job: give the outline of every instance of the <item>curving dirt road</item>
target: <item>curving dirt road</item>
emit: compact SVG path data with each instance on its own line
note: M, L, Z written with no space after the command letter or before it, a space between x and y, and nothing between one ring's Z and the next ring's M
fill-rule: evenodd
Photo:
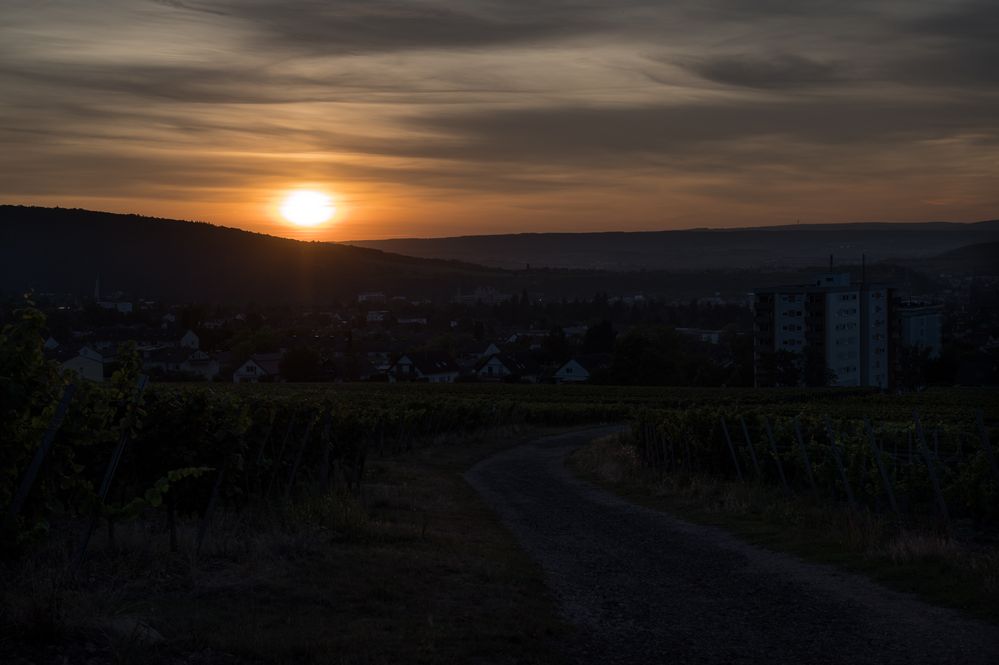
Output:
M929 606L909 596L888 590L857 576L748 545L719 529L693 525L632 504L575 478L565 469L564 458L571 449L614 429L604 428L539 439L484 460L467 472L466 478L490 504L542 568L566 619L579 628L567 653L572 661L583 663L905 663L999 664L999 629L961 617L953 611Z

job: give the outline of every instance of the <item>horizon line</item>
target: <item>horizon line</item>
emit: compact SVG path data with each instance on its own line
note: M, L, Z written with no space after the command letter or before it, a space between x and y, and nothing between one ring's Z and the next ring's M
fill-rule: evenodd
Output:
M565 236L645 234L703 232L764 231L805 227L822 227L916 225L920 226L943 225L954 225L969 226L999 222L999 218L960 221L942 220L920 221L897 220L891 221L875 220L840 222L798 222L793 224L783 223L768 225L710 227L703 226L671 229L654 229L583 231L529 231L509 233L445 235L437 236L397 236L382 238L364 238L344 240L311 240L262 232L205 220L155 216L132 212L117 212L77 207L49 206L26 204L0 203L0 208L23 208L45 210L61 210L134 217L158 221L203 224L222 229L228 229L298 242L344 244L405 241L424 241L527 236Z

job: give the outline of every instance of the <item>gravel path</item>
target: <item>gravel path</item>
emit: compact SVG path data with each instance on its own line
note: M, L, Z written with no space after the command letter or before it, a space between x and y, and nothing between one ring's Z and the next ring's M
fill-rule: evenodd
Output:
M575 478L564 466L564 457L575 447L612 429L591 430L539 439L484 460L466 473L466 478L491 505L542 568L566 618L578 628L568 654L575 663L928 663L999 664L999 629L961 617L953 611L929 606L910 596L887 590L858 576L744 544L720 529L695 525L632 504Z

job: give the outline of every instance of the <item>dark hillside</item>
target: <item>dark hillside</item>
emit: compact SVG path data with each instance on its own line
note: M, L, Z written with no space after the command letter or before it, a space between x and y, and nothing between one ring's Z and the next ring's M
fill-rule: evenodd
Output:
M664 269L617 271L534 267L530 270L505 270L446 260L416 258L337 243L304 242L200 223L68 209L0 206L0 292L13 293L26 291L91 294L99 274L105 294L121 291L130 297L142 297L173 302L291 304L317 304L353 298L358 292L372 290L397 295L443 300L481 288L492 288L515 295L525 290L552 299L634 294L684 300L717 294L742 300L752 287L808 281L827 257L817 254L797 268L768 268L764 263L685 271ZM925 259L907 261L907 268L869 261L867 274L870 279L913 284L924 279L912 272L933 272ZM475 241L494 254L501 254L512 236L483 236ZM715 234L714 252L738 252L740 248L724 245L731 234ZM860 276L860 266L836 263ZM764 236L775 232L758 230L745 232ZM959 251L987 253L989 248ZM559 248L552 246L553 256L560 257ZM928 283L916 290L928 290Z
M320 302L351 296L362 290L387 290L394 293L430 295L443 288L449 293L467 277L476 282L498 271L460 263L412 258L374 250L330 243L302 242L206 224L70 209L0 206L0 289L91 293L98 273L107 289L159 299L216 302Z
M941 271L966 272L974 272L982 274L999 275L999 242L990 242L966 246L942 253L923 262L922 267Z

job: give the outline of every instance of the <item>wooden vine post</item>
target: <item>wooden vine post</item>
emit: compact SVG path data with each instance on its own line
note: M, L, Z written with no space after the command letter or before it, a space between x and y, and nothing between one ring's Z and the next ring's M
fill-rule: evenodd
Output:
M323 490L326 491L330 489L330 462L332 451L331 433L332 425L332 407L328 407L325 412L323 426L321 434L321 443L323 447L322 459L320 469L320 483Z
M948 527L950 523L948 511L937 473L936 466L929 450L926 444L925 435L917 411L913 409L913 419L915 424L916 430L918 448L926 463L929 473L936 502L941 515Z
M900 516L894 492L893 484L884 464L880 448L877 443L874 431L868 418L864 417L864 424L867 437L871 449L882 480L883 486L891 508L896 517Z
M267 488L264 494L265 498L270 495L274 487L277 477L280 473L280 469L286 447L292 435L298 414L293 411L288 424L287 429L275 460L275 465Z
M275 424L277 413L277 409L272 409L270 413L269 423L262 438L257 450L257 453L254 457L254 462L256 465L260 465L263 459L264 454Z
M758 461L754 446L747 427L744 417L740 414L739 419L746 444L750 452L751 458L757 478L761 480L763 477L760 465Z
M307 428L289 473L288 482L285 493L286 499L290 497L305 450L308 445L317 418L314 415L309 418Z
M986 457L996 479L999 483L999 464L993 449L990 443L987 428L985 427L982 409L976 410L976 423Z
M856 503L855 499L842 457L842 449L832 428L828 415L825 419L825 428L831 451L847 496L848 502L851 509L856 509Z
M819 492L812 473L811 465L806 446L804 442L801 430L799 417L796 416L793 422L794 434L799 447L807 477L813 493L814 498L818 502L820 499Z
M720 417L720 421L724 437L728 446L737 475L740 482L743 482L743 476L733 443L730 437L726 422L724 417Z
M233 441L232 445L227 451L215 480L213 487L200 522L196 540L196 555L200 555L203 542L207 533L208 526L230 466L231 459L237 453L243 442L242 434ZM273 425L273 413L270 424ZM269 436L270 430L269 425L267 435Z
M769 420L766 416L762 416L766 433L777 468L784 492L789 495L790 490L783 468L783 466Z
M68 384L64 389L61 399L51 420L43 435L41 442L20 484L9 509L9 514L12 519L17 517L21 510L54 441L55 437L65 418L68 408L76 389L75 384Z
M91 538L100 518L100 508L104 505L114 477L129 440L131 431L134 425L138 402L148 383L148 376L142 374L138 380L137 388L135 396L135 405L122 425L119 440L107 465L104 477L97 496L98 503L95 507L93 516L85 531L77 552L75 563L77 568L82 562Z

